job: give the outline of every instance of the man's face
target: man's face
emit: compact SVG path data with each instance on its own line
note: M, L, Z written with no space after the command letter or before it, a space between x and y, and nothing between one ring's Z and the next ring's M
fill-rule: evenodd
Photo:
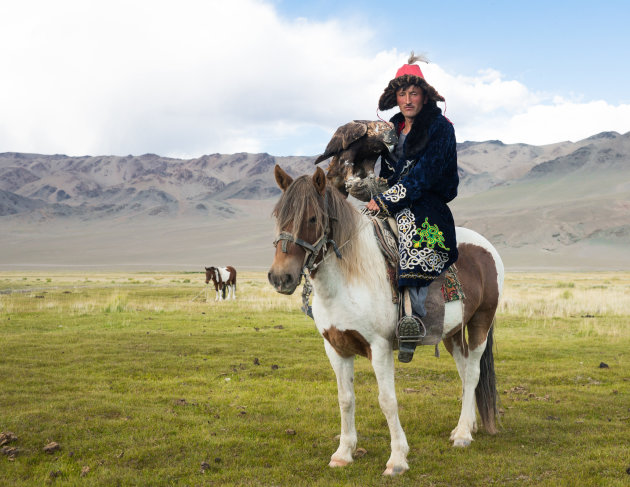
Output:
M407 118L413 119L419 114L427 100L422 89L413 85L406 88L400 88L397 92L397 104L402 114Z

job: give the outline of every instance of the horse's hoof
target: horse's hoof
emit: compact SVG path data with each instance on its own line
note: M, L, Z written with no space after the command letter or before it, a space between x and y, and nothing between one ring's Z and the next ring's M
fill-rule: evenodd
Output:
M461 439L455 439L453 445L455 447L463 447L461 448L467 447L471 444L472 440L473 439L463 439L459 438Z
M406 472L410 468L407 466L403 466L397 465L399 466L387 467L386 469L383 473L383 476L395 476L400 475Z
M330 464L329 462L329 467L334 468L343 467L347 466L350 462L348 461L336 459L331 459Z

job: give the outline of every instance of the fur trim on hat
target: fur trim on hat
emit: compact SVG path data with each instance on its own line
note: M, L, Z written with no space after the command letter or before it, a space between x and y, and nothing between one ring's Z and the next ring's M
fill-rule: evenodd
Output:
M413 85L422 88L425 92L428 98L435 101L445 101L444 97L439 94L436 89L427 83L425 79L417 76L408 75L404 75L391 80L381 96L379 100L378 108L382 111L388 110L397 106L396 92L401 88L406 88Z

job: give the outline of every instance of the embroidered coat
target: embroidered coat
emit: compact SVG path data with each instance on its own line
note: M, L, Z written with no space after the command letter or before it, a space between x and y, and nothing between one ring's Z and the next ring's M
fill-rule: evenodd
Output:
M399 286L426 286L458 259L458 255L453 216L447 204L456 197L459 180L457 169L456 138L452 124L441 114L441 110L434 105L421 124L417 117L403 144L403 156L394 163L382 160L380 175L388 180L389 189L374 198L383 212L396 218L399 231L399 252L400 256L398 282ZM400 132L405 118L399 113L390 120Z

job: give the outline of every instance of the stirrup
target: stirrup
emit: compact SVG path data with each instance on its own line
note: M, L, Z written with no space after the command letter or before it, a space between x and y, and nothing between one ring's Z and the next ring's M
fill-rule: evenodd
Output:
M426 329L423 323L418 317L411 315L407 315L402 317L398 324L398 337L399 343L407 343L411 342L416 343L426 336Z
M426 334L426 329L420 319L411 315L406 315L398 322L399 347L398 360L403 363L408 363L412 360L417 344Z

